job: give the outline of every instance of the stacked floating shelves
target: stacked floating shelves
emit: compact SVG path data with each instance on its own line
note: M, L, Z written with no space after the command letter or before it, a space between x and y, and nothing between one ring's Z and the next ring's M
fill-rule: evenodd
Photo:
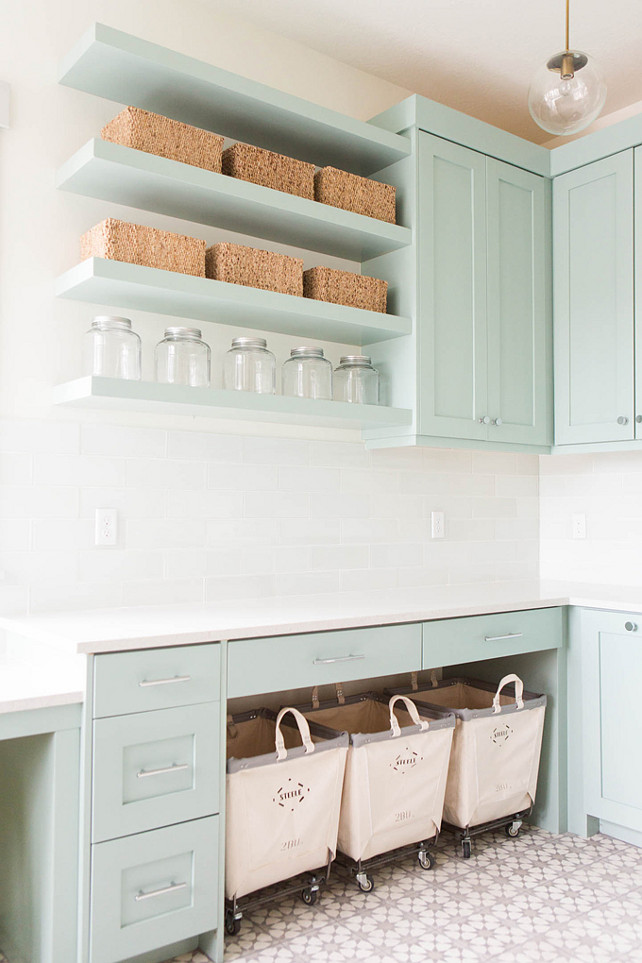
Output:
M409 155L409 140L97 23L64 63L60 83L123 103L140 107L321 165L329 164L361 174L371 174ZM411 244L409 229L97 139L79 150L58 172L57 186L64 190L362 262ZM108 260L89 259L58 278L55 293L60 297L348 344L366 345L411 334L411 319ZM237 397L242 393L85 377L56 389L55 403L229 417L353 428L391 427L410 423L409 410L264 396Z

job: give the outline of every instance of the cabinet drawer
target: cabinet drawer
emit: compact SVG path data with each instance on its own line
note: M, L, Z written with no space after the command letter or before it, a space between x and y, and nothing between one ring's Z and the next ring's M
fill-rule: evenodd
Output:
M91 963L114 963L217 928L218 836L218 817L214 816L130 837L97 844L92 847L91 895Z
M220 677L220 647L217 643L156 649L147 649L95 656L94 717L110 716L205 702L219 699Z
M456 618L423 623L423 668L456 664L561 647L563 643L563 620L561 608L547 608L462 618Z
M234 697L335 682L370 678L419 669L421 658L421 624L407 624L247 640L232 641L228 647L228 697Z
M212 814L218 812L219 708L216 702L97 720L94 725L93 794L92 839L97 842Z

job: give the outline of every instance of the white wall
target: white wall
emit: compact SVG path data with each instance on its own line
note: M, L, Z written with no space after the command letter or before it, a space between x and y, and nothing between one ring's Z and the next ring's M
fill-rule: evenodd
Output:
M540 457L541 573L543 578L576 580L585 582L630 585L639 582L642 563L642 452L583 454ZM572 539L571 521L573 513L586 514L586 539Z
M216 240L222 232L55 191L54 170L119 110L117 105L56 85L57 62L95 19L365 119L403 98L408 92L291 42L255 30L222 14L223 5L185 0L37 0L25 5L14 1L1 36L0 78L12 84L11 130L0 132L0 457L0 610L4 612L317 592L536 576L538 563L537 462L535 457L412 450L367 453L355 435L313 431L304 439L300 431L181 418L93 414L51 408L51 386L80 375L81 338L93 314L108 308L53 299L53 278L77 262L79 234L108 214ZM92 546L94 508L112 506L119 509L120 537L115 550ZM153 346L170 320L127 311L144 340L144 376L150 377ZM203 330L219 362L233 332L224 326L206 325ZM431 542L428 523L431 509L446 510L446 540ZM272 336L269 343L283 361L293 340ZM304 252L306 265L339 263L325 256ZM330 360L337 361L342 346L326 345Z

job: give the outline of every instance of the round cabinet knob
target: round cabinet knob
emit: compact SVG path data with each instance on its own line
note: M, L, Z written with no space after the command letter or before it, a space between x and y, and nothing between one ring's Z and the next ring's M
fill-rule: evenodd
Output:
M642 422L642 414L640 414L636 416L636 420L635 418L637 424L641 424Z
M498 427L502 425L503 424L503 420L499 417L493 420L493 425Z
M491 421L490 417L486 415L487 416L480 417L479 419L479 423L482 424L486 425L490 424Z
M626 631L633 632L637 631L638 627L636 623L629 621L625 622L625 627Z
M629 421L628 417L624 416L619 416L617 419L617 424L623 426L627 425Z

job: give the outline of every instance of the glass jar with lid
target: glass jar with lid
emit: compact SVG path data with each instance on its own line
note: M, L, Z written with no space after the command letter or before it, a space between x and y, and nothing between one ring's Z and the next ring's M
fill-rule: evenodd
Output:
M332 400L332 363L324 357L323 349L319 347L297 347L292 349L290 358L285 361L282 368L282 392L284 396Z
M200 329L188 327L168 327L165 331L163 339L155 347L155 376L157 382L167 384L178 384L196 387L208 387L210 383L211 351L208 345L203 341Z
M84 359L83 367L86 374L104 377L131 380L141 380L141 340L137 333L133 331L131 320L116 316L96 316L85 336L83 349Z
M273 353L268 350L266 340L262 338L239 337L232 340L232 348L226 353L224 364L224 382L226 390L234 390L247 391L264 394L276 394L276 359Z
M352 355L341 357L339 366L334 371L334 400L364 404L379 404L379 371L371 364L371 358L363 355Z

